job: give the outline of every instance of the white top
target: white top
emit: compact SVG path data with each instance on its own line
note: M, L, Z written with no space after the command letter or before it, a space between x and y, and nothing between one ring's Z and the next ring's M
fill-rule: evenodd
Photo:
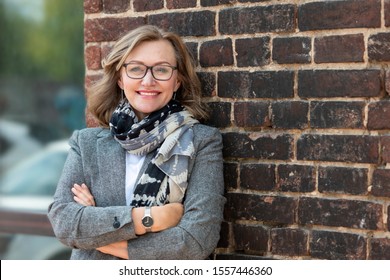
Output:
M142 166L146 156L139 156L131 154L127 152L126 155L126 179L125 183L126 189L126 204L129 205L133 199L133 195L137 178Z

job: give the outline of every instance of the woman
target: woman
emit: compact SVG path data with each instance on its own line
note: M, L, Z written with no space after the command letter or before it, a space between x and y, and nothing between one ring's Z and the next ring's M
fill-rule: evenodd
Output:
M200 87L193 62L182 40L175 34L162 31L153 26L143 26L128 33L115 44L103 64L104 76L91 90L88 100L88 110L97 118L100 128L88 128L74 132L70 140L71 148L48 214L56 236L63 243L74 248L71 259L205 259L213 252L219 239L220 226L223 219L224 196L223 177L222 140L218 130L201 124L198 120L204 119L208 115L202 106Z

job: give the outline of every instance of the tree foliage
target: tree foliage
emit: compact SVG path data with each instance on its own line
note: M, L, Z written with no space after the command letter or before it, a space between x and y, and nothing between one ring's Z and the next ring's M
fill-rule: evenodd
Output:
M32 78L36 77L41 79L52 80L58 82L65 81L81 84L84 78L83 43L83 0L44 0L44 9L43 18L39 20L27 17L16 10L9 9L5 6L4 2L0 2L0 26L2 26L2 30L0 34L0 50L2 54L0 62L0 74L3 76L11 76L16 75Z

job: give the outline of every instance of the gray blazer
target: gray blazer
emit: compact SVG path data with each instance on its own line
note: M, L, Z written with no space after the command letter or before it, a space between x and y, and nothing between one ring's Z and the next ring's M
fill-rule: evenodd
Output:
M128 240L129 259L205 259L213 252L219 239L220 228L223 217L223 208L226 200L224 196L222 145L222 137L218 130L201 124L194 125L194 143L196 154L190 161L189 168L189 182L184 202L184 214L179 224L175 227L156 233L150 233L140 236L135 234L131 216L131 206L126 206L125 189L125 151L113 138L108 129L98 128L88 128L74 132L70 140L71 148L52 203L49 207L48 216L56 237L63 243L73 248L71 259L118 259L113 256L101 253L94 249L118 241ZM74 202L71 188L74 183L85 183L90 189L95 199L97 207L85 207ZM140 174L142 174L151 158L151 153L146 158Z

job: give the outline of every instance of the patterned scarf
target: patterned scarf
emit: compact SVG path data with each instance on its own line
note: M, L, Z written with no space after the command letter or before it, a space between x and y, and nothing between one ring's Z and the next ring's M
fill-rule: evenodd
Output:
M187 187L188 163L188 159L194 155L193 136L192 126L198 122L178 101L172 100L164 107L139 121L127 100L120 103L113 113L110 122L110 129L113 136L127 152L136 155L145 155L153 151L153 158L140 178L134 189L134 198L130 205L136 207L144 206L161 205L171 202L170 195L172 188L176 188L174 193L182 193L181 198L183 197Z

